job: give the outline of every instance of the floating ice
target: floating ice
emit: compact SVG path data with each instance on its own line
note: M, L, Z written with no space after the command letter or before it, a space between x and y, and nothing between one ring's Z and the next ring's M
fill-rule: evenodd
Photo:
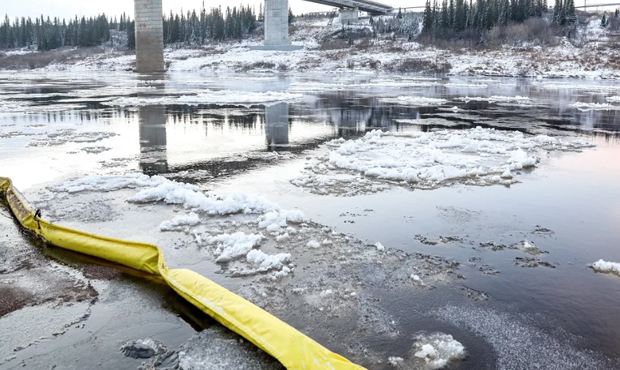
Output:
M378 242L374 244L376 245L375 246L378 251L385 251L385 247L382 243Z
M415 351L414 356L418 358L423 359L426 363L428 369L438 369L446 367L450 362L458 360L464 359L466 355L464 346L450 335L441 333L436 333L429 335L421 335L417 336L414 346Z
M195 235L197 240L201 244L204 242L208 244L215 244L216 248L214 252L216 256L216 262L221 263L228 262L242 257L248 255L251 250L260 243L263 238L263 234L246 234L242 232L238 232L231 234L222 234L213 236L209 235Z
M581 111L590 111L613 110L620 109L620 107L605 103L593 103L577 102L573 104L570 106Z
M263 271L267 271L273 269L277 269L279 270L283 268L284 264L290 262L291 255L287 253L282 253L274 255L270 255L263 252L261 250L253 249L246 256L247 261L252 264L256 266L259 270Z
M521 96L501 96L479 97L471 97L467 96L465 97L460 97L456 99L466 102L475 101L484 101L492 103L502 103L506 104L506 103L529 104L533 102L529 97Z
M88 176L67 181L59 185L51 187L50 189L57 192L77 193L90 191L95 192L99 191L106 192L114 191L127 188L131 189L157 186L164 182L169 181L160 176L149 176L142 174L129 174L122 176Z
M592 264L591 266L594 271L606 273L610 273L615 274L620 276L620 263L615 262L611 262L600 259Z
M213 195L207 195L199 191L196 187L167 180L154 187L144 189L128 199L129 202L138 203L149 203L162 201L168 204L176 204L181 205L188 209L200 210L211 215L223 215L239 213L263 213L277 208L274 204L259 196L250 195L245 193L232 193L220 197Z
M160 231L176 231L182 229L187 226L194 226L199 224L200 220L199 216L195 213L192 212L186 215L180 215L176 216L171 220L164 221L160 225Z
M179 104L190 105L247 105L271 103L286 101L293 101L301 99L304 95L295 93L272 91L258 92L246 91L224 90L207 90L193 95L169 96L154 95L150 96L146 94L141 96L127 96L118 98L108 102L104 102L104 105L125 107L130 106L165 105Z
M394 98L383 98L380 100L384 102L393 103L414 106L419 106L423 107L428 106L433 106L446 104L449 100L438 98L432 98L417 96L399 96Z
M338 193L338 181L317 180L316 178L341 177L352 172L359 173L369 179L402 183L419 188L433 188L458 183L478 185L509 184L514 182L513 178L519 170L536 166L544 152L553 150L564 151L577 151L592 145L580 139L566 137L558 138L545 135L528 135L518 131L505 131L478 127L470 130L445 130L408 134L374 131L368 133L360 139L345 141L334 141L329 143L330 151L328 156L320 159L306 170L307 174L301 178L292 181L295 185L309 188L320 187L317 192L326 193L325 188L329 189L331 184L331 192ZM359 181L345 186L364 186L364 182Z
M606 98L606 101L610 103L620 103L620 96L611 96Z
M266 229L268 231L273 232L278 231L282 228L287 227L287 222L295 223L299 223L303 222L304 218L303 212L296 210L275 210L266 213L259 218L259 227Z

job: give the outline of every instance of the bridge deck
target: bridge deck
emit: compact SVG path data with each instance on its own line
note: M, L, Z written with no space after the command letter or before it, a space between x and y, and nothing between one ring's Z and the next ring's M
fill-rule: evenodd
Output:
M386 14L392 11L394 9L390 6L386 5L376 2L368 0L304 0L311 2L341 8L356 8L363 11L373 14Z

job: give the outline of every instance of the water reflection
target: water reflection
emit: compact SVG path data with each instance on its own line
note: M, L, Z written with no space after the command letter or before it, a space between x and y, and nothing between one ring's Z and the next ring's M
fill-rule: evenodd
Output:
M139 108L139 130L140 158L139 165L142 172L150 175L168 172L167 149L166 120L165 106L144 106Z
M271 151L277 151L283 147L288 147L289 143L289 103L279 103L265 107L265 132L267 149Z

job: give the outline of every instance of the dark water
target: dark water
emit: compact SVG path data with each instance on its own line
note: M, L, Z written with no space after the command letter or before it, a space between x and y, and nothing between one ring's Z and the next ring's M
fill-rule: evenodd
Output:
M457 282L457 291L461 288L486 294L489 298L476 306L527 320L528 325L583 350L591 350L616 360L620 357L620 277L594 273L587 265L599 259L620 262L620 108L582 111L572 106L573 102L605 103L605 97L620 95L620 90L612 83L597 82L506 80L463 80L389 79L397 84L382 84L372 77L350 78L336 89L320 78L237 77L222 79L182 75L155 82L127 76L97 77L87 80L66 76L44 76L20 80L2 75L0 98L4 105L0 115L0 175L13 177L19 186L26 189L77 175L138 170L150 175L161 174L174 180L198 184L208 188L217 186L258 192L285 207L300 207L309 218L372 243L378 241L391 248L439 255L459 261L463 279ZM304 157L320 144L335 138L357 138L374 129L406 132L439 129L466 129L478 126L554 135L583 135L597 146L580 153L553 153L537 169L522 176L514 186L473 187L460 185L432 190L414 190L397 187L379 193L352 197L318 196L284 184L301 167ZM386 308L404 325L403 332L443 330L452 333L464 343L472 356L461 365L466 368L494 367L498 354L488 347L493 338L480 339L461 326L438 319L433 312L447 304L470 305L451 290L440 288L422 295L377 292ZM202 89L228 89L236 93L278 91L302 95L289 101L267 103L182 104L174 99L190 91L195 95ZM523 253L511 249L493 251L480 246L487 242L510 245L528 239L547 252L539 257L552 266L520 267L514 263ZM450 101L436 106L419 106L386 102L383 97L408 95L439 98ZM121 107L108 104L118 97L162 98L158 103ZM521 96L532 99L527 104L465 99L466 97ZM458 236L458 242L435 245L424 245L417 236ZM369 343L375 347L387 346L385 352L406 352L406 340L399 349L395 343ZM106 139L85 142L83 133L111 133ZM316 82L327 84L322 90L308 88ZM487 267L498 271L495 275L480 272Z

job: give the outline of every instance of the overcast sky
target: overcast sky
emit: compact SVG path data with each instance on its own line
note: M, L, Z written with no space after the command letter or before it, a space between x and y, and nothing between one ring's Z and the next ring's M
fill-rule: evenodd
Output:
M38 16L42 14L48 16L71 17L75 15L94 15L103 12L109 15L117 15L122 13L133 14L133 0L0 0L0 14L3 18L6 13L11 17L22 16ZM163 0L164 11L196 9L201 7L203 0ZM289 0L289 4L295 13L328 10L332 8L300 0ZM204 0L206 8L218 6L231 6L241 4L250 4L258 7L263 0ZM423 5L426 0L380 0L385 3L395 7L400 7L418 5Z

